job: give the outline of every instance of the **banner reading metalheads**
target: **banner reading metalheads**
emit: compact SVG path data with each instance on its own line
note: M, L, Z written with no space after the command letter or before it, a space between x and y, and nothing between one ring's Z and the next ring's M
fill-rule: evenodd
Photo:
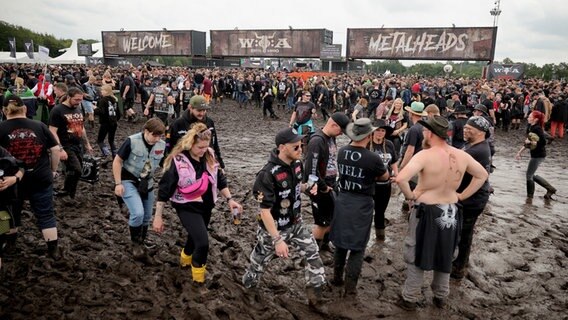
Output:
M496 35L497 28L489 27L473 27L471 28L397 28L363 29L348 29L347 36L347 57L355 59L397 59L446 60L467 60L492 61L494 56Z
M212 56L219 57L225 56L242 57L312 57L319 58L320 54L320 48L323 38L324 29L309 29L301 30L210 30Z
M104 56L127 56L131 55L140 56L148 55L163 56L189 56L193 54L192 47L192 31L129 31L109 32L103 31L102 34Z

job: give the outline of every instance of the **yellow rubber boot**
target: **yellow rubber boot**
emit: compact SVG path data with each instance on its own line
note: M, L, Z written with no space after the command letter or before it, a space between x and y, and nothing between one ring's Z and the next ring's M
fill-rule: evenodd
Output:
M182 249L180 256L180 263L181 267L187 267L191 266L192 262L192 255L186 255L184 251L184 249Z
M203 284L205 281L206 266L204 265L201 267L196 267L192 266L192 273L193 281L198 284Z

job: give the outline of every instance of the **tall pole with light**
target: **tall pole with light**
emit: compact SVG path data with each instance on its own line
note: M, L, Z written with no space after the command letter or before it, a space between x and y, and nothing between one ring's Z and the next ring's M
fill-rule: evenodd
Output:
M495 4L495 7L492 9L490 11L491 16L493 16L493 27L496 27L498 22L498 19L502 11L501 12L500 5L500 0L496 0L494 4Z

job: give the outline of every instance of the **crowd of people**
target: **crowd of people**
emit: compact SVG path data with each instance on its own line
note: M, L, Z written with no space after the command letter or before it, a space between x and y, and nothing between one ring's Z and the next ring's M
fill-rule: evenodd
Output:
M545 199L552 199L557 190L535 171L545 158L547 143L564 137L568 113L568 89L564 81L520 80L473 80L352 74L293 77L282 71L223 69L153 68L148 66L117 68L104 66L80 67L3 66L0 71L3 93L0 133L0 211L6 212L9 226L0 237L0 254L9 254L15 250L23 203L28 199L52 259L61 259L54 208L54 195L67 206L79 206L76 196L85 154L97 153L111 165L117 199L128 209L132 259L147 260L149 226L158 234L164 231L162 216L166 203L170 201L188 235L180 254L180 267L190 267L193 281L198 285L204 284L209 244L207 227L220 194L232 212L240 213L244 208L232 198L214 123L207 113L212 107L221 108L229 98L244 112L262 112L265 120L289 117L288 127L278 131L268 162L251 183L253 195L259 206L257 240L241 283L248 289L258 285L267 263L274 258L287 259L293 246L306 258L307 299L312 307L321 307L326 275L319 251L333 251L333 285L343 287L344 296L355 295L365 252L374 224L376 241L385 241L386 213L394 183L404 195L409 218L403 253L408 275L403 285L400 307L414 311L420 299L424 271L434 271L432 286L435 306L443 307L449 294L449 277L460 279L465 277L476 220L483 211L492 191L488 176L493 169L495 129L527 135L517 158L528 148L532 156L526 172L527 202L532 201L537 183L546 189ZM146 119L141 131L130 136L117 147L115 139L120 120L135 122ZM302 220L301 194L310 198L314 225L311 231ZM64 188L55 191L54 181L64 163ZM96 141L99 151L93 149L88 135L96 130L95 115L100 119ZM340 148L335 139L344 133L351 142ZM325 125L320 129L315 123L320 114ZM164 173L158 181L153 181L159 169Z

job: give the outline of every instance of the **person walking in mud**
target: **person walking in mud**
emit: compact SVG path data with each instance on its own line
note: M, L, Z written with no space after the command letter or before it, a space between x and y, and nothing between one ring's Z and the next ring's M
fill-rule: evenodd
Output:
M0 268L1 266L1 259L8 254L13 254L17 252L16 244L17 232L17 227L21 225L20 218L20 213L15 212L14 207L18 201L17 196L17 187L24 175L25 170L21 167L22 163L17 161L7 150L0 146L0 166L1 170L0 189L0 216L1 220L0 225Z
M304 160L304 180L307 181L308 177L317 177L318 193L311 197L312 203L312 212L314 219L314 226L312 230L313 235L317 242L320 250L329 249L329 231L334 209L334 196L333 192L336 188L336 180L338 172L337 167L337 150L336 137L342 134L350 121L348 116L341 112L335 112L328 120L322 129L317 129L316 133L312 135L308 144Z
M253 188L253 194L260 207L260 212L258 217L259 225L257 232L257 242L250 256L250 264L246 269L242 282L246 289L257 286L264 272L265 266L275 257L285 259L289 258L289 246L296 247L306 260L306 277L307 281L306 292L310 306L316 307L321 305L322 288L325 283L325 273L322 261L319 255L317 244L309 229L302 223L300 194L308 189L308 183L302 183L303 175L302 164L300 160L302 153L301 136L293 128L287 128L279 131L275 138L276 148L271 152L268 162L257 175ZM309 191L311 195L317 195L317 185L314 184Z
M475 192L472 196L459 202L462 206L463 220L458 247L458 255L452 264L452 270L450 276L455 279L461 279L466 276L475 224L478 218L482 213L489 199L490 193L490 186L487 179L480 189ZM463 137L466 143L463 150L470 155L479 163L483 166L488 173L490 172L491 160L491 153L489 143L487 139L490 133L491 124L488 120L480 116L473 116L468 119L463 128ZM457 191L460 194L471 183L472 176L466 172Z
M535 182L547 190L544 199L551 199L557 190L541 176L534 174L540 165L546 158L546 138L544 132L544 128L545 114L539 111L534 111L529 114L527 121L529 125L527 129L527 137L525 140L523 145L516 155L515 159L520 160L523 152L526 148L530 150L530 159L526 173L526 179L527 197L526 201L529 205L532 202L535 190Z
M70 87L66 96L66 100L52 109L49 121L49 128L56 139L60 147L60 158L65 165L65 180L63 190L57 192L57 196L63 197L63 202L70 206L78 205L75 199L78 183L82 174L83 148L84 144L88 153L92 153L93 149L90 144L84 125L84 119L80 107L84 93L79 87Z
M178 142L164 162L164 173L159 183L159 189L153 228L157 233L162 233L164 229L162 216L165 203L169 200L176 211L180 220L188 235L185 245L180 254L180 263L182 267L191 266L193 282L197 284L204 284L209 245L207 228L219 193L226 199L231 213L235 210L242 213L242 206L231 197L226 178L215 159L214 152L210 145L212 137L212 130L202 123L196 123Z
M8 196L4 193L1 198L13 200L12 210L11 211L14 224L14 228L4 237L7 239L8 251L14 250L18 233L18 229L21 225L21 215L25 199L29 200L31 209L48 247L48 255L55 260L60 260L61 252L58 246L58 233L53 200L53 179L57 174L57 169L60 162L59 146L52 133L44 123L31 120L26 118L26 107L20 97L14 96L4 100L3 112L8 119L0 124L0 146L4 148L16 159L21 162L23 168L22 172L9 177L2 174L0 180L0 192L13 185L17 185L19 194Z
M367 149L372 134L377 128L373 127L369 118L360 118L346 127L346 135L352 140L350 144L340 149L337 156L338 174L338 194L335 203L334 215L331 224L330 238L335 247L334 258L334 273L332 283L337 286L344 285L344 296L356 295L357 291L356 287L361 273L365 249L370 237L374 209L373 202L376 181L385 181L389 180L389 175L379 155Z
M457 202L468 198L478 190L488 178L488 172L475 159L465 152L449 146L446 142L449 122L441 116L435 116L425 121L420 119L419 123L423 126L425 149L413 156L395 179L406 199L413 205L409 219L409 229L404 241L403 257L407 265L407 277L403 286L400 307L406 310L415 310L422 297L423 272L433 270L434 274L431 286L434 294L433 302L438 308L443 308L449 293L449 281L454 253L457 247L462 223L462 212ZM466 171L472 176L470 184L460 193L456 192ZM412 191L408 182L416 175L419 175L417 187Z
M216 161L219 162L221 169L226 168L223 160L218 142L217 131L216 131L214 122L211 118L207 116L207 112L210 108L203 96L199 95L195 95L190 99L189 106L182 114L180 117L173 122L169 129L169 139L167 142L167 151L172 150L176 145L179 139L181 139L190 129L193 124L198 123L204 123L211 131L210 147L214 150Z
M119 149L114 159L112 170L115 183L114 194L122 198L130 214L128 222L132 244L131 250L135 259L143 259L145 255L145 243L154 205L155 196L153 188L154 184L153 175L164 155L165 143L162 139L165 129L164 123L158 118L152 118L145 123L143 131L128 137Z

